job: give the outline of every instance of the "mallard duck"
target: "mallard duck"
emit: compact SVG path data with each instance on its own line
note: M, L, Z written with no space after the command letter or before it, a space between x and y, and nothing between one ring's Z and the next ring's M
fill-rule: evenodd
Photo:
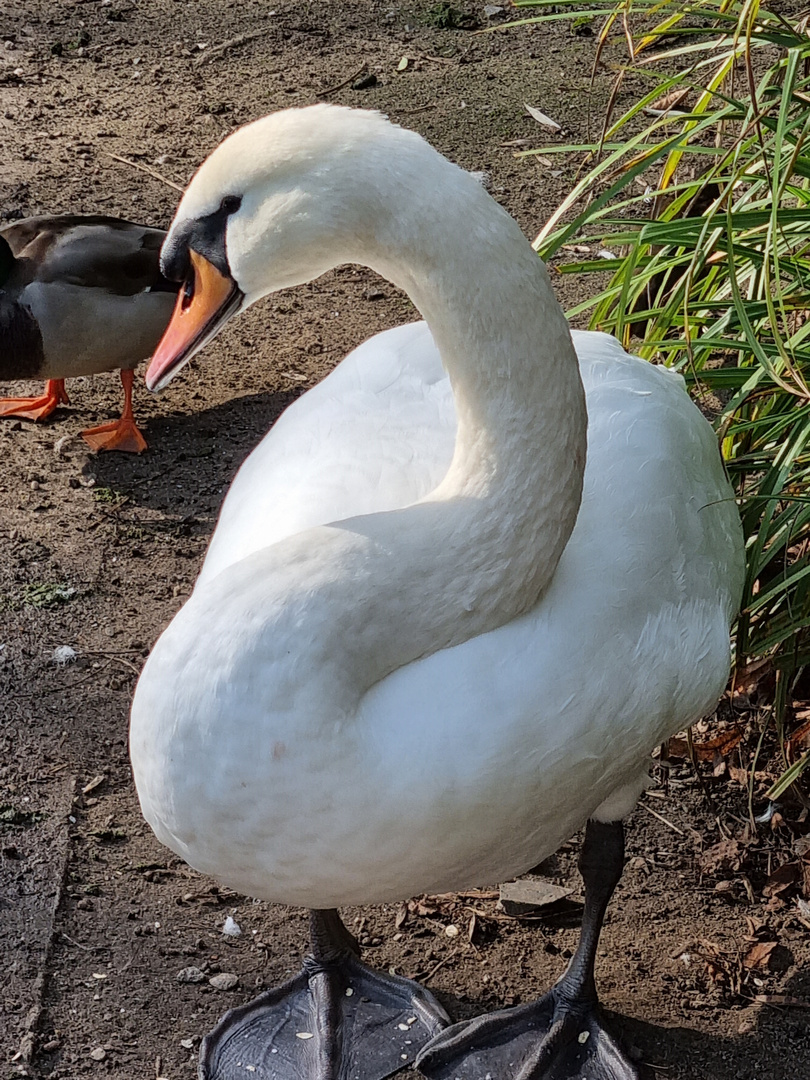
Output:
M147 386L158 391L234 316L267 295L346 263L366 264L407 291L426 321L374 336L287 410L240 470L230 490L194 593L156 643L137 685L131 716L131 756L142 811L159 839L193 866L247 895L311 909L312 953L295 979L228 1014L203 1042L199 1076L212 1080L258 1077L375 1080L413 1060L429 1078L632 1080L638 1072L601 1016L594 983L594 958L605 909L623 868L623 820L646 785L651 748L714 706L729 676L729 629L743 586L743 546L739 518L712 430L690 400L679 376L630 356L604 333L571 333L542 263L514 222L475 180L413 134L370 112L320 105L273 114L230 135L198 170L180 204L161 253L164 273L184 282L171 323L147 370ZM540 1001L449 1027L443 1008L421 987L364 965L335 908L506 880L535 865L586 824L581 870L586 895L581 943L566 972Z
M83 431L81 435L94 450L111 449L140 452L147 446L134 421L132 409L133 368L152 353L169 320L178 286L161 275L159 253L165 231L106 216L34 216L0 228L0 380L47 378L45 393L37 397L0 399L0 416L40 420L50 415L59 404L68 403L64 379L119 369L126 399L120 420Z

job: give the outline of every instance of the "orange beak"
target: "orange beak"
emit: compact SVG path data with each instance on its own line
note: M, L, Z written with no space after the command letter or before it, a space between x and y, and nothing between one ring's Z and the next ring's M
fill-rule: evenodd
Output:
M205 257L190 248L191 271L180 291L170 322L154 353L146 374L146 386L153 391L163 389L186 362L212 339L225 323L240 307L243 295L232 278L223 274Z

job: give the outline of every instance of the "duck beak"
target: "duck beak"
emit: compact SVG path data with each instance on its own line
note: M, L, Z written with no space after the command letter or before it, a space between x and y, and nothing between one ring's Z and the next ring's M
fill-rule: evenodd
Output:
M150 391L162 390L186 362L212 339L228 319L239 310L244 296L232 277L222 273L205 257L190 248L191 270L179 293L171 320L154 353L146 374L146 385Z

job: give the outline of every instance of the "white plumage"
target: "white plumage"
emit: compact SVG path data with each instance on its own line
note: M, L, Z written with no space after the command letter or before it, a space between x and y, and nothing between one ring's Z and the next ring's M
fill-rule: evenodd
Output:
M587 397L587 462L578 514L584 423L575 356L545 271L514 224L481 188L416 137L373 115L316 106L267 118L227 139L191 183L172 229L214 211L224 195L239 194L243 204L226 226L229 267L247 302L345 261L366 262L405 287L430 322L400 327L370 339L284 413L235 478L193 595L158 642L138 685L132 716L132 759L143 812L160 839L194 866L253 896L317 909L501 881L536 864L592 816L611 821L629 812L645 782L650 748L714 706L729 673L729 630L743 582L740 522L713 435L676 375L629 356L607 335L575 332L573 340Z

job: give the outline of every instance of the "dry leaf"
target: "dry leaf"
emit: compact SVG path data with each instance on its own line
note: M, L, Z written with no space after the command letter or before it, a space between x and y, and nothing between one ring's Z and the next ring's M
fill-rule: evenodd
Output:
M675 108L689 94L689 88L680 88L656 100L644 109L647 114L657 116L669 112L677 112L681 113L686 110L679 110Z
M764 971L768 969L770 959L773 952L777 945L777 942L757 942L747 951L743 958L743 964L746 969Z
M537 122L555 132L562 131L561 125L555 121L538 109L531 106L527 103L524 103L525 108L529 115Z
M751 696L758 691L761 682L772 682L774 675L774 668L770 658L765 658L752 661L746 664L744 668L735 672L734 685L734 696L740 695Z
M506 914L514 917L535 914L540 910L567 898L573 890L543 879L519 879L520 880L505 883L501 885L498 905Z
M738 745L742 738L742 732L731 728L712 739L702 743L693 742L694 755L698 760L716 762L717 756L725 757ZM689 757L688 740L674 737L668 740L668 757L685 758Z
M739 768L729 764L728 769L729 777L743 788L747 788L749 783L749 771L743 768Z
M82 795L88 795L94 791L103 784L106 779L106 774L98 774L87 784L82 789Z
M791 1007L810 1008L810 1002L805 1001L788 995L776 994L761 994L755 996L754 1000L758 1003L772 1005L779 1005Z
M810 719L809 719L792 733L786 744L786 752L788 760L791 762L799 757L804 750L810 747ZM797 719L800 713L797 711Z
M713 875L730 872L735 873L742 869L747 857L747 851L738 841L731 839L726 839L705 850L698 858L697 863L702 874Z
M798 882L802 876L802 870L799 862L789 862L776 869L768 878L763 888L763 895L769 897L780 896Z

